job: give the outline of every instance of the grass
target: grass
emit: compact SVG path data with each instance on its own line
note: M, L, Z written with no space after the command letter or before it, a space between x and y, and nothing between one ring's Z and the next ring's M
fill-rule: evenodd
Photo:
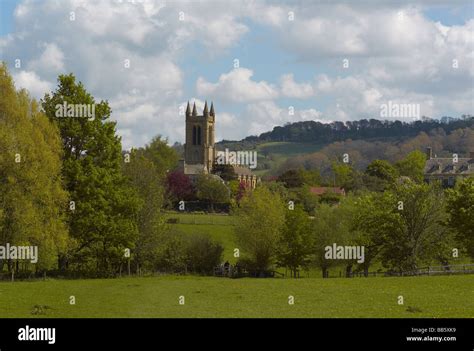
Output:
M190 276L163 276L159 277L83 280L63 280L0 282L0 318L32 318L89 317L93 318L106 317L254 317L324 317L349 318L388 317L397 318L420 317L435 318L474 317L474 275L416 277L370 278L341 278L321 279L319 270L310 271L310 278L292 279L236 279ZM231 217L223 215L168 213L169 218L179 218L179 224L171 224L186 235L205 234L224 245L224 259L234 263L233 250L237 246ZM289 305L287 298L291 295L295 297L295 305ZM177 303L180 296L186 297L184 306ZM69 305L70 296L75 296L76 305ZM404 305L397 304L400 294L404 299ZM333 272L336 276L338 267Z
M233 224L231 216L215 214L199 214L177 213L169 213L166 215L170 218L178 218L179 222L178 224L170 224L175 228L187 235L203 234L209 236L213 241L218 242L224 247L223 257L223 261L228 261L235 264L237 259L233 255L233 250L238 247L236 241Z
M397 318L420 317L438 318L455 317L474 317L474 276L464 275L460 276L436 276L428 277L329 279L308 278L298 279L238 279L186 276L84 280L54 280L27 282L0 282L0 318L111 317L335 317L339 318L354 317L392 317ZM291 295L295 297L295 305L289 305L287 299ZM69 305L69 296L75 296L76 305ZM180 296L186 297L184 306L177 303ZM397 301L401 294L404 299L404 305L399 305Z

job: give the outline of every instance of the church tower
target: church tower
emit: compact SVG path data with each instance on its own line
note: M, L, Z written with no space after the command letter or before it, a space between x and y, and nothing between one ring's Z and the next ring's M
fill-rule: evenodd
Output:
M194 102L192 112L188 101L186 110L185 149L185 159L184 161L186 174L210 173L215 159L215 130L215 114L212 102L209 111L206 100L202 116L197 114L196 106Z

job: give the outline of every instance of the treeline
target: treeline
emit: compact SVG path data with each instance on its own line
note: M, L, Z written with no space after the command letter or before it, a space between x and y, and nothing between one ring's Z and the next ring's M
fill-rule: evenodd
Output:
M241 143L280 142L302 142L323 144L327 144L348 139L357 140L361 139L394 138L398 139L415 136L422 132L426 133L434 129L442 129L445 133L449 133L454 130L458 129L474 127L474 116L470 115L464 115L459 118L445 117L440 120L427 118L410 122L372 119L362 119L357 121L353 121L324 123L313 121L306 121L291 123L281 126L274 127L272 131L260 134L259 136L250 136L242 140ZM223 143L228 143L231 141L223 141Z
M377 160L369 168L367 175L378 180L378 184L384 184L384 189L355 191L345 196L320 197L309 193L304 185L295 188L296 184L281 179L275 183L270 183L246 194L233 211L237 217L236 234L242 255L238 265L254 271L264 271L281 267L289 269L294 277L299 270L320 267L323 277L327 277L329 268L344 266L348 277L355 271L367 273L375 267L394 273L407 273L414 272L421 267L434 264L462 263L474 258L474 177L458 183L456 189L444 190L437 184L428 184L405 177L399 178L390 164ZM328 257L327 253L333 246L364 248L363 259L352 257ZM314 197L308 210L307 196ZM300 179L311 181L307 174Z

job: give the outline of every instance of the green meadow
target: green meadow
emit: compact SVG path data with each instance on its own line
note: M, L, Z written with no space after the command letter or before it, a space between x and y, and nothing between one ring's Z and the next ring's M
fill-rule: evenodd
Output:
M30 281L0 282L0 318L70 317L74 318L89 317L93 318L106 317L201 317L205 318L216 317L333 317L338 318L361 317L399 318L416 317L441 318L454 317L474 318L474 275L406 277L334 278L322 279L320 270L314 269L299 279L284 278L262 279L248 278L236 279L194 276L129 277L117 279L59 280L53 279ZM166 217L178 219L177 224L170 224L187 235L204 234L221 243L225 247L223 259L234 263L233 249L238 247L233 228L233 217L225 215L211 215L176 213L168 213ZM331 269L331 276L336 276L343 267ZM403 305L398 304L399 296L403 296ZM289 304L290 295L294 298L294 304ZM71 295L75 300L75 304L70 304ZM180 297L184 297L184 304L179 303Z
M189 276L169 276L141 278L74 280L54 280L23 282L0 282L0 318L65 317L203 317L334 317L338 318L359 317L402 318L415 317L441 318L452 317L474 318L474 275L459 276L406 277L400 278L344 278L322 279L318 278L284 279L237 279ZM75 305L69 304L71 295L75 297ZM289 296L294 296L294 305L289 304ZM403 305L398 304L399 296L403 296ZM179 303L180 297L184 297L184 305Z

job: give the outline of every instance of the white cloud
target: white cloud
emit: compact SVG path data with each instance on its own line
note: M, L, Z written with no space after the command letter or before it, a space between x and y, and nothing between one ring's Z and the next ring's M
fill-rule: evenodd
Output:
M249 127L246 135L256 135L273 129L273 127L283 125L288 122L293 122L302 121L310 119L320 120L322 113L314 109L306 109L300 110L289 107L281 107L272 101L261 101L261 102L249 104L245 112L245 115L251 116Z
M123 134L123 146L141 145L157 134L167 136L172 140L182 141L184 137L184 121L178 114L178 106L183 97L184 77L180 62L190 44L206 47L205 54L212 56L229 49L237 43L249 29L239 18L239 4L217 4L205 3L198 5L184 1L166 2L152 1L126 1L104 0L100 1L68 0L57 1L47 0L41 2L24 0L16 8L14 15L15 33L1 39L0 44L5 59L11 68L15 59L20 57L26 70L15 72L14 78L17 84L28 89L38 98L53 89L58 74L72 72L96 98L109 100L113 112L111 117L118 121L117 130ZM179 20L178 15L181 10L186 14L183 22ZM124 68L124 60L130 60L130 68ZM75 21L70 20L70 11L74 11Z
M256 82L251 79L253 75L253 71L246 68L238 68L232 70L228 73L222 74L216 83L210 83L203 78L199 77L196 84L196 88L199 95L204 96L212 96L226 101L242 103L247 102L273 99L278 96L278 91L273 85L263 81Z
M52 83L41 79L35 72L31 71L18 71L20 72L13 71L12 75L17 89L24 89L28 90L30 94L34 97L38 99L43 97L45 93L50 91L54 85Z
M294 80L293 74L286 74L281 77L280 81L281 85L281 92L283 96L293 98L303 99L311 97L314 93L313 88L310 83L296 83Z
M214 100L217 114L217 138L240 138L265 131L287 122L312 119L319 120L354 119L378 116L381 104L390 100L401 103L420 103L422 114L436 116L448 113L472 113L474 89L472 82L474 78L474 19L460 25L449 26L427 19L422 6L401 5L397 2L346 2L335 4L303 2L273 2L259 1L237 2L141 1L89 0L36 1L24 0L17 6L14 17L15 32L0 39L0 47L18 86L26 87L37 98L53 88L58 73L74 72L76 76L95 97L109 100L125 146L141 145L157 134L169 136L171 140L184 141L184 118L177 113L187 94ZM235 48L244 56L256 41L268 39L286 61L277 66L270 56L262 55L271 65L266 73L274 71L273 77L262 80L254 77L260 73L250 59L246 67L226 72L217 72L218 78L209 79L207 65L212 67L214 58L227 54ZM292 116L282 102L295 105L306 104ZM21 57L24 71L13 68L13 60ZM349 69L341 68L344 57L350 60ZM194 83L188 76L196 73L201 76ZM70 11L75 11L76 21L69 21ZM124 68L124 59L130 59L131 68ZM288 19L289 10L295 13L294 22ZM201 114L203 101L196 100ZM180 11L184 12L184 21L179 20ZM457 60L459 67L453 68L453 60ZM296 82L294 76L306 78ZM327 73L313 78L319 72Z
M59 74L63 73L64 69L64 54L60 48L54 43L44 43L40 46L44 47L43 51L37 59L33 59L28 65L28 69L30 69L34 71L54 73L55 74Z

